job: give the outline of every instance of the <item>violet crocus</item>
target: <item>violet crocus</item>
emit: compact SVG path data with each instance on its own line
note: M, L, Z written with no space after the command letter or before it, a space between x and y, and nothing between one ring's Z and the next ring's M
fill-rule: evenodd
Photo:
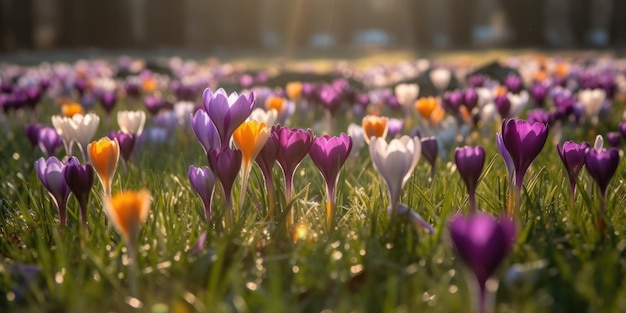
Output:
M603 214L605 210L605 203L608 186L615 173L619 163L619 152L615 147L608 150L601 148L599 149L590 149L587 153L585 159L585 165L589 173L595 181L600 192L600 210Z
M224 148L210 150L208 154L209 164L215 175L222 187L224 193L225 209L224 215L225 219L226 227L230 229L232 227L234 219L232 199L232 188L235 180L240 170L242 161L242 156L241 151L232 149L228 147L222 147Z
M26 136L29 141L34 153L34 149L39 145L39 132L44 126L44 125L36 123L32 123L34 124L26 124L24 127L24 132Z
M124 168L127 170L129 160L133 151L135 144L136 139L136 135L132 133L127 133L120 131L119 132L115 131L111 131L108 137L113 140L117 139L119 145L120 151L120 155L124 161Z
M562 146L558 145L556 146L558 154L567 171L569 179L571 196L570 199L571 206L574 205L576 186L576 179L585 164L586 155L591 146L588 142L583 142L579 144L571 141L566 141Z
M220 137L221 147L228 147L230 143L231 137L236 128L248 118L254 107L255 102L253 93L250 93L249 98L244 95L238 95L235 91L228 96L222 87L213 93L208 87L203 94L203 103L208 114L215 126Z
M332 136L326 135L314 139L309 151L309 156L322 175L325 181L327 198L326 209L327 224L328 230L332 228L334 221L334 212L335 190L339 172L348 157L352 147L352 142L351 137L342 132L339 136Z
M67 185L63 173L64 164L54 156L45 159L42 157L35 162L35 169L38 177L43 186L47 189L55 204L59 212L59 216L61 225L66 225L66 209L67 201L71 192L71 191Z
M450 237L459 256L471 272L468 278L473 280L476 284L470 284L470 289L474 291L476 312L481 313L489 312L493 310L495 291L493 287L498 284L487 284L512 248L516 237L516 229L515 222L507 216L497 219L485 214L475 214L466 217L458 215L453 218L449 225Z
M539 154L543 148L547 139L549 129L547 124L541 123L530 123L524 120L512 119L504 121L502 125L502 140L504 145L510 156L515 169L515 177L514 184L516 193L514 202L516 212L520 205L519 198L524 178L527 171L531 164Z
M624 140L626 140L626 123L620 123L618 127L619 131L619 132Z
M188 170L188 178L193 188L200 197L204 205L205 211L205 221L210 223L211 217L211 202L213 195L216 178L210 168L206 166L202 167L196 167L193 165L191 165Z
M616 132L609 132L605 135L608 143L611 147L618 148L621 144L621 137L620 133Z
M476 209L476 200L475 196L478 180L482 172L485 160L485 152L483 147L479 146L474 147L466 146L461 148L457 148L454 155L455 161L458 171L466 186L468 191L470 208L470 212L475 213Z
M275 196L275 191L272 172L277 159L280 144L279 141L278 136L275 131L272 131L269 136L265 144L255 159L256 164L258 165L264 177L267 197L268 195L269 209L269 215L273 217L274 216Z
M421 152L424 158L429 163L431 167L430 174L430 180L434 179L436 168L436 162L438 155L438 144L437 139L433 136L429 137L421 138Z
M523 82L521 78L520 77L516 75L510 74L504 80L504 84L509 92L514 93L512 94L517 94L521 92L524 86L523 87Z
M193 131L208 157L209 150L218 149L221 147L220 136L215 125L211 119L206 111L202 110L198 110L192 115L191 120L191 125Z
M47 157L51 156L63 145L63 141L61 137L54 128L50 127L42 127L38 132L38 142L39 146L42 151Z
M88 221L87 223L88 218L87 209L90 193L94 182L94 168L89 164L81 165L79 161L76 157L72 156L67 162L63 170L63 174L67 185L78 201L79 205L83 228L87 229Z

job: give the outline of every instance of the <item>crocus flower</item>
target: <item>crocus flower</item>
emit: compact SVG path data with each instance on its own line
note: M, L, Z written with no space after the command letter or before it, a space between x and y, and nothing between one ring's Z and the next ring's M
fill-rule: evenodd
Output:
M241 167L242 161L242 154L240 150L233 150L228 147L222 147L224 148L210 150L208 154L210 167L214 170L214 174L221 184L224 193L225 209L224 215L227 228L233 227L233 209L231 196L234 182Z
M113 140L117 140L122 158L124 161L123 165L126 167L128 163L134 148L137 135L130 133L111 131L108 137Z
M117 111L117 121L120 128L122 132L129 134L133 134L139 136L142 134L146 120L146 115L144 111L136 111Z
M408 84L402 83L404 84L399 84L394 88L394 92L397 100L402 106L408 106L414 103L417 98L419 94L419 86L416 84Z
M362 126L354 123L350 123L347 129L347 133L352 139L353 143L353 147L351 151L350 155L355 158L359 156L360 150L366 145L364 131Z
M220 136L221 147L228 147L230 140L233 133L238 126L246 120L253 110L255 102L253 92L247 98L243 95L238 95L235 91L228 96L222 87L213 93L208 87L203 94L203 103L207 112L214 124Z
M98 96L99 101L107 115L108 117L115 106L117 102L117 96L114 90L100 90L96 92L97 98Z
M421 143L422 154L431 167L430 178L433 179L435 174L436 165L436 161L438 156L438 143L435 137L431 136L432 137L425 137L420 139Z
M77 103L73 102L70 102L62 104L61 109L63 116L72 118L71 117L77 114L85 115L84 111L83 106Z
M442 92L447 89L450 83L452 76L452 75L451 71L445 68L438 68L431 70L429 73L429 77L434 86L441 92Z
M77 158L73 157L70 157L63 170L63 174L68 187L71 190L78 201L82 220L83 227L87 229L87 207L91 189L93 185L94 175L94 171L91 165L87 164L81 165Z
M275 124L278 114L276 110L274 109L265 110L261 108L255 108L252 112L248 118L248 120L252 121L256 121L259 123L263 123L269 127L273 126Z
M602 149L590 149L587 153L585 159L585 165L589 173L595 181L600 191L600 208L601 212L604 212L607 189L610 182L616 171L619 161L619 151L615 148L611 148L610 150Z
M485 152L482 146L478 146L474 147L466 146L461 148L457 148L454 155L457 168L467 188L469 196L470 210L473 214L476 210L476 203L475 194L478 181L483 169L485 158Z
M441 106L439 103L439 99L434 97L426 97L418 99L415 103L415 107L416 109L424 119L435 125L439 123L443 118L445 114L445 110Z
M404 120L395 118L389 118L387 124L387 138L389 139L393 139L395 138L403 131L404 127Z
M220 138L219 134L215 125L211 119L206 111L202 110L198 110L191 118L191 125L193 131L208 157L209 151L213 149L218 149L221 147Z
M469 112L471 112L478 104L479 100L479 96L476 90L472 88L467 88L469 89L466 89L463 95L463 103Z
M279 124L283 125L287 123L287 119L293 114L295 110L295 106L294 102L288 100L282 97L278 96L269 96L265 101L265 106L269 113L273 110L277 111L276 112L276 116L275 121L276 119ZM265 123L268 125L273 125L273 123Z
M241 179L242 183L242 188L240 192L240 199L239 206L242 206L247 189L248 178L254 161L268 139L271 130L263 123L262 123L253 120L244 122L233 132L233 140L235 145L241 152L242 157L241 168L242 175Z
M448 110L454 113L458 112L460 107L464 104L464 95L462 91L458 90L453 90L455 91L448 91L443 94L442 99L442 105Z
M618 127L619 127L619 132L624 140L626 140L626 123L620 123Z
M327 196L327 202L326 206L327 212L327 225L330 230L334 222L334 204L335 190L339 171L345 162L352 148L352 140L348 135L341 133L338 137L326 135L314 139L309 151L309 156L320 172L325 179Z
M530 123L524 120L509 119L504 121L502 125L502 141L511 158L515 171L515 178L514 185L516 189L515 200L515 207L517 210L519 203L519 197L526 172L530 165L539 154L543 148L547 139L548 133L548 128L547 124L539 123Z
M521 78L520 77L516 75L510 74L504 80L504 85L506 86L507 90L514 94L517 94L521 92L524 86L523 87L523 82Z
M85 163L87 160L87 146L93 139L97 130L100 120L99 116L93 113L89 113L86 115L77 114L69 118L65 118L67 122L66 126L63 130L63 132L69 132L69 135L72 141L76 142L83 157ZM61 134L59 135L63 136L65 135Z
M57 150L61 147L63 143L62 139L54 128L48 127L42 127L38 132L38 138L39 146L42 151L46 156L50 156L54 154L56 150Z
M420 157L421 151L421 141L416 137L402 136L401 138L391 140L388 145L384 139L376 137L372 137L369 149L371 159L374 167L383 178L387 186L391 211L395 210L399 202L402 190L404 186L410 177Z
M618 148L620 146L621 142L621 137L620 133L616 132L608 132L606 135L606 137L608 144L612 147Z
M188 171L188 177L191 184L193 188L202 200L204 205L205 211L205 221L210 222L211 218L211 202L214 190L215 183L216 179L212 171L207 166L199 168L191 165Z
M36 173L41 183L48 191L59 211L60 225L66 225L66 204L71 191L67 185L63 173L64 164L54 156L45 159L42 157L35 162L35 167Z
M467 267L471 270L476 283L477 308L477 312L482 313L491 311L492 299L488 298L492 296L495 290L487 290L487 281L491 278L513 246L516 235L516 227L514 221L506 217L500 219L496 219L488 215L478 214L466 217L458 215L453 218L449 225L450 236L458 254Z
M362 120L362 125L364 136L365 141L369 144L370 142L370 138L373 137L385 138L388 130L388 119L385 117L381 117L373 115L366 115Z
M562 146L558 145L556 147L559 155L566 169L569 178L571 195L571 203L573 206L576 187L576 178L584 165L585 165L585 159L587 151L590 149L590 145L587 141L580 144L570 141L566 141Z
M24 127L24 133L29 141L33 150L39 145L39 132L44 126L44 125L36 123L32 124L26 124Z
M303 85L302 83L297 81L298 82L290 82L285 85L285 91L290 100L294 101L298 101L300 98L302 94L303 89Z
M120 149L118 141L104 137L96 141L92 142L87 148L90 161L96 172L103 187L104 192L104 196L111 196L111 186L116 170L120 154Z
M64 117L62 116L54 115L50 118L54 127L57 132L61 137L66 151L66 155L71 156L72 154L72 149L74 141L73 142L72 134L69 129L69 118Z
M602 107L606 98L606 94L604 90L600 89L583 89L578 92L578 98L579 102L583 105L587 117L591 119L591 124L596 125L598 121L598 114Z
M264 177L266 190L268 197L270 216L274 214L275 191L272 173L272 171L277 159L279 148L279 141L276 131L271 131L267 141L258 155L255 161L259 167Z

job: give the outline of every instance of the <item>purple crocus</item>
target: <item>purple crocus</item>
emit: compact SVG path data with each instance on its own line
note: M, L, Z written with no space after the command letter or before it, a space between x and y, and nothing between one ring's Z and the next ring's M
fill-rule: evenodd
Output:
M442 103L445 108L451 112L455 114L459 111L460 106L464 104L464 95L462 91L458 90L453 90L455 91L447 91L443 94L442 99Z
M219 149L221 146L220 140L220 136L215 125L211 119L206 111L202 110L197 110L191 118L191 124L193 131L208 157L208 151L215 149Z
M327 214L327 225L330 230L334 222L334 204L335 190L339 171L348 157L352 147L352 141L351 137L342 132L338 137L326 135L314 139L309 151L309 156L320 172L325 180L327 195L327 202L326 206Z
M269 208L270 217L274 215L275 195L275 190L273 180L272 172L278 156L279 148L280 143L276 132L272 131L269 136L268 139L255 160L261 171L264 177L266 190L268 196Z
M76 157L72 156L68 161L63 169L63 176L68 187L77 199L79 204L82 222L84 228L87 229L87 220L88 216L87 211L87 207L91 190L93 185L94 177L94 168L89 164L81 165L79 161Z
M404 127L404 120L395 118L390 118L388 119L387 128L387 138L390 140L396 138L402 131Z
M576 179L582 168L585 164L587 150L591 148L589 142L583 142L579 144L571 141L566 141L562 146L558 145L556 147L559 155L567 171L570 184L571 199L571 204L573 207L576 188Z
M103 108L108 117L115 106L117 102L117 96L114 90L101 90L96 93L99 101Z
M609 132L606 134L606 138L608 143L611 147L618 148L621 144L621 134L618 132Z
M124 164L125 168L127 168L129 160L133 151L135 144L136 139L136 135L131 133L126 133L119 131L111 131L108 137L113 140L116 138L119 144L120 154L124 160Z
M231 196L232 192L232 188L235 180L241 167L242 159L241 151L232 149L227 146L220 149L211 149L208 154L209 164L214 173L214 174L222 186L224 194L226 224L227 228L231 228L233 224L233 208Z
M450 236L460 258L471 271L476 282L475 289L477 312L482 313L491 311L491 307L495 290L487 290L487 282L493 275L512 248L516 237L516 228L515 223L512 219L505 217L497 219L485 214L476 214L466 217L458 215L453 218L449 225Z
M505 94L506 95L501 95L497 96L494 100L494 103L501 118L504 119L508 118L511 108L511 103L509 97Z
M272 131L277 134L279 145L277 156L277 160L283 172L285 185L285 194L286 202L292 201L293 179L294 173L298 166L307 154L315 137L312 130L296 129L290 129L286 127L275 126Z
M464 91L463 98L463 103L470 113L478 104L479 98L478 94L476 90L472 88L469 88Z
M35 167L37 175L42 184L48 191L58 209L61 225L66 225L66 204L71 191L67 185L63 173L64 164L54 156L45 159L42 157L35 162Z
M203 94L203 103L210 118L213 122L220 136L221 147L228 147L230 142L231 137L236 128L246 120L253 110L255 102L253 93L250 93L249 97L242 95L238 95L235 91L228 96L222 87L213 93L208 87Z
M548 88L545 84L539 83L535 83L530 89L530 96L533 100L536 106L540 107L544 107L545 99L548 93Z
M44 126L44 125L36 123L32 124L26 124L24 127L24 132L26 136L30 143L33 150L39 145L39 132Z
M54 154L63 144L62 138L61 137L54 128L50 127L42 127L38 132L38 143L40 148L44 154L48 157Z
M473 214L476 210L476 203L475 194L478 180L482 172L485 160L485 152L482 146L478 146L474 147L466 146L461 148L457 148L454 155L456 166L467 188L469 197L470 210Z
M211 217L211 202L214 190L215 183L216 179L215 176L209 167L205 166L200 168L195 166L191 165L188 171L188 177L191 184L193 188L202 200L204 205L205 211L205 221L210 223Z
M436 162L438 155L438 143L435 137L429 137L421 138L421 151L422 155L427 161L431 167L430 176L431 180L434 178L436 169Z
M515 169L515 186L519 192L521 189L524 177L530 165L539 154L543 148L547 139L549 129L547 124L543 123L530 123L524 120L512 119L504 121L502 125L502 136L503 142L513 162Z
M517 94L522 91L523 87L523 82L521 78L519 76L511 74L507 76L504 80L504 85L506 86L507 90L514 94Z
M600 192L600 210L604 213L605 207L605 202L608 186L617 169L619 162L619 152L615 147L608 150L600 148L602 149L590 149L586 155L585 161L585 165L589 173L593 178L595 180Z
M619 128L619 132L624 140L626 140L626 123L620 123L618 127Z

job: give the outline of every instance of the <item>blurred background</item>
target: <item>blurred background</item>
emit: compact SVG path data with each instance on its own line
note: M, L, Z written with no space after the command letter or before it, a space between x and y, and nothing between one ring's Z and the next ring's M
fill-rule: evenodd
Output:
M35 51L84 48L107 49L151 49L168 48L210 52L222 49L244 49L280 52L289 51L308 51L370 47L414 49L550 48L610 48L626 46L626 27L620 24L626 20L626 1L620 0L166 0L0 0L0 52Z

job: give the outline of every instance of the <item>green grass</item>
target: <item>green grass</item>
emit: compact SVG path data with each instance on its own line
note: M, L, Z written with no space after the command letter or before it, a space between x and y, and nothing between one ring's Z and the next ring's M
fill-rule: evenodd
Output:
M150 214L139 235L138 277L139 295L130 297L126 248L120 236L113 230L102 209L101 187L97 181L91 193L88 234L80 230L77 201L70 197L67 227L59 227L56 208L34 172L33 164L39 152L33 155L21 128L27 117L13 116L5 123L0 144L0 306L2 312L395 312L468 312L471 302L463 267L449 241L446 223L455 213L468 211L466 189L450 160L438 160L436 177L430 182L428 165L421 159L401 198L436 227L433 235L399 221L390 220L386 213L387 201L385 186L373 168L366 150L347 162L338 181L338 227L330 232L325 228L323 180L308 157L301 165L294 178L296 200L288 204L281 202L276 224L266 219L266 198L259 169L253 169L242 217L231 232L218 226L224 202L218 188L213 201L214 219L209 225L203 219L203 205L188 183L187 167L206 165L206 157L191 132L179 130L174 140L162 146L145 146L135 154L127 174L119 166L113 191L147 188L153 196ZM626 265L625 166L622 162L610 186L607 204L608 231L601 235L595 227L598 208L597 194L590 176L583 170L574 208L569 207L569 191L565 172L550 138L526 177L518 241L497 275L503 274L510 266L542 260L546 266L529 272L515 284L500 283L497 295L496 312L626 312ZM507 200L506 169L496 150L494 136L472 136L469 143L483 145L487 153L485 169L477 190L479 208L493 215L503 213ZM307 238L296 242L284 223L286 207L295 209L299 221L308 227ZM31 283L17 290L24 278L15 273L19 264L36 265L40 270ZM48 124L52 106L43 102L37 120ZM564 139L593 140L588 132L564 133ZM284 196L278 167L274 169L278 200ZM202 232L208 233L206 245L197 253L193 250ZM313 126L295 117L293 127ZM103 119L97 137L109 133ZM347 120L339 120L336 130L346 129ZM238 199L240 182L236 182L233 198ZM616 127L614 120L607 128Z

